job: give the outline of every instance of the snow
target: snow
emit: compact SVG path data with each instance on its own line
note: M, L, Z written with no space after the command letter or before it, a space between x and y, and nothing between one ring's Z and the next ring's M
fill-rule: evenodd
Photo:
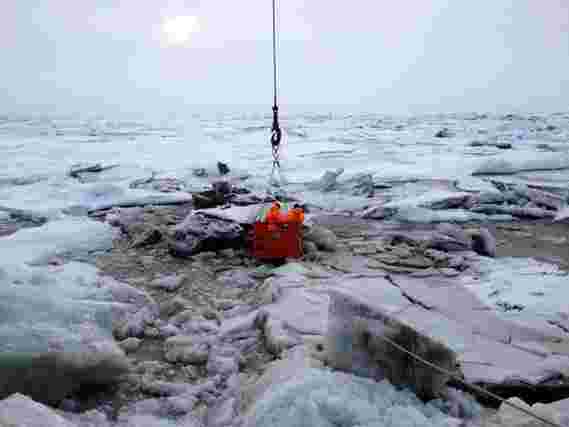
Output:
M256 404L253 409L254 425L260 427L289 427L296 426L329 427L340 425L345 427L368 426L412 427L447 426L459 426L458 420L443 413L433 404L423 404L413 393L406 391L399 391L386 381L379 382L342 373L316 369L307 369L283 384L270 388Z

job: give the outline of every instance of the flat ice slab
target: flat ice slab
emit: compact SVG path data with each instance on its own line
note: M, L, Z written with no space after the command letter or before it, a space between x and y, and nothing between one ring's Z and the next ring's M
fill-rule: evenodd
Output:
M264 205L260 204L257 205L241 206L233 206L226 208L216 208L196 210L194 213L200 213L204 215L224 220L231 221L241 224L254 224L257 214Z
M461 370L467 381L492 384L504 384L520 381L536 384L569 370L569 357L563 354L553 355L546 345L560 340L568 342L562 331L545 322L519 322L503 318L493 311L472 293L457 282L448 281L448 286L429 287L424 280L400 278L393 279L400 289L393 284L386 283L385 279L353 278L338 285L339 294L332 293L331 307L343 300L344 310L331 309L328 321L328 337L338 343L338 336L351 337L348 341L362 344L361 334L367 331L367 335L382 334L382 327L377 319L391 318L410 327L421 336L436 340L456 353ZM354 352L352 346L344 349L344 353L352 351L352 361L343 368L366 376L379 377L381 369L373 352L360 348L360 352Z
M98 325L97 334L111 337L111 318L110 295L96 286L98 270L93 266L80 260L90 260L92 251L110 249L114 232L109 225L92 221L85 218L73 218L50 222L41 227L21 230L10 236L0 239L0 351L46 351L53 348L72 350L80 350L87 325Z

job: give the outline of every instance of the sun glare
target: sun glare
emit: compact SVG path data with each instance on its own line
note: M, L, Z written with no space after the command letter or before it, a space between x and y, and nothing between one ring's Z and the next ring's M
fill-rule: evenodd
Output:
M194 16L177 16L165 19L162 25L162 29L166 42L171 45L182 45L186 44L190 41L193 34L197 33L200 29L198 18Z

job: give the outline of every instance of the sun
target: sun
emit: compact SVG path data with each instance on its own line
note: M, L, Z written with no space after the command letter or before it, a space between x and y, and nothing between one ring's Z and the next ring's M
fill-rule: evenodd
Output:
M164 19L162 26L162 31L166 42L170 45L185 45L192 39L192 35L200 31L200 24L198 18L195 16L177 16Z

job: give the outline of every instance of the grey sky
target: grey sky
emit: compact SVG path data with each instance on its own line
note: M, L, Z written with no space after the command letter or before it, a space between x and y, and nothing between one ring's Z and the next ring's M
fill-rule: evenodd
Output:
M336 106L385 113L512 110L549 111L567 110L569 95L569 2L565 0L328 0L280 0L280 29L281 94L283 107L332 110ZM0 110L20 111L41 106L55 106L61 111L152 110L174 111L196 105L240 105L271 106L270 0L171 0L2 0L0 18ZM166 17L191 14L199 19L201 28L185 46L165 46L160 25Z

